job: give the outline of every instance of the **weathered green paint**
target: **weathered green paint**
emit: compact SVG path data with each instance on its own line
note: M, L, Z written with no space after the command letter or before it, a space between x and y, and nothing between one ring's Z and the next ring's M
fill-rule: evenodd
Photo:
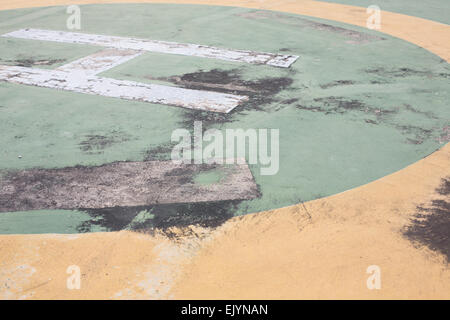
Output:
M154 220L154 216L151 212L151 209L150 211L146 210L142 210L144 211L139 212L128 225L125 229L129 230L133 230L140 227L147 222L152 220L153 218Z
M450 115L448 105L450 68L448 64L422 48L377 32L343 24L298 16L228 7L163 5L82 5L82 32L196 43L228 48L295 54L301 57L290 69L284 69L181 56L148 53L102 74L113 78L174 85L163 79L189 73L214 70L236 71L243 81L280 77L292 79L292 85L275 95L275 101L260 106L262 111L253 106L227 115L232 122L204 124L204 128L280 128L280 170L276 176L261 176L257 164L250 167L262 194L261 198L240 203L236 215L276 208L341 192L375 180L415 162L439 148L446 142L440 139L449 123ZM0 169L49 168L79 165L96 165L122 160L141 161L149 157L153 159L170 159L170 139L172 131L177 128L193 129L191 111L178 108L4 83L0 83ZM98 50L93 47L0 38L0 61L25 59L44 60L49 59L74 60ZM2 214L1 219L11 233L74 231L87 215L81 213L75 218L62 211L38 211L40 212ZM31 9L0 12L0 33L27 27L65 30L65 6L46 15L33 14L31 19L19 19L22 12L29 14L47 9ZM357 31L370 38L357 41L340 29L314 27L313 21ZM25 218L30 215L45 222L49 225L45 229ZM15 20L14 24L8 24L8 19ZM47 67L55 68L59 63Z
M201 172L194 176L193 181L194 183L199 184L208 185L218 183L225 177L225 171L221 168L217 169L206 172Z
M99 232L108 231L107 229L93 223L92 219L87 213L74 211L62 210L55 210L53 211L32 211L20 212L4 213L0 214L0 234L22 234L45 233L74 234L80 231L77 227L85 223L89 222L90 230L92 232Z

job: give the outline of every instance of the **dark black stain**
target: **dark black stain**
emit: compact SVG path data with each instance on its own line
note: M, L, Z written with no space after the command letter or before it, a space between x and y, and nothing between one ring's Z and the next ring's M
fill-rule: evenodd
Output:
M89 154L102 154L103 150L115 144L127 141L129 141L129 136L121 132L117 131L113 131L108 135L86 135L84 140L79 143L79 147L82 152Z
M446 178L448 179L442 179L442 183L441 184L436 190L437 193L444 196L450 195L450 178ZM450 233L450 228L449 231Z
M173 77L165 79L187 88L214 91L232 94L248 95L251 98L255 96L261 96L274 95L278 93L291 85L293 81L290 77L270 77L252 80L242 80L238 69L226 70L214 69L209 71L200 71L198 72L185 74L180 77Z
M317 98L313 100L313 105L311 106L298 105L297 109L310 111L317 112L321 112L325 114L342 114L346 113L350 111L357 111L375 115L375 116L380 117L387 114L395 113L397 111L387 110L383 110L366 105L365 103L359 100L355 99L348 99L344 97L339 97L331 96L329 97L321 98Z
M409 137L410 138L407 138L406 142L412 144L421 144L426 140L431 137L433 131L429 129L425 129L418 126L408 125L395 125L395 129L396 128L402 132L402 134L406 135L413 136L413 138Z
M202 132L206 131L210 127L215 124L220 124L229 123L234 121L232 116L233 112L227 114L223 113L203 111L199 110L183 110L183 117L181 122L180 120L180 126L187 129L192 131L193 126L195 121L202 121Z
M130 230L139 231L150 231L153 229L158 229L164 232L170 232L168 229L172 227L177 227L182 228L194 225L211 228L215 228L219 226L229 219L233 217L241 200L226 200L228 201L164 204L148 206L126 207L121 207L98 209L79 209L87 212L92 219L84 222L76 228L79 233L91 232L94 226L100 226L111 231L118 231L128 227ZM133 219L143 210L152 215L152 218L136 223L132 223Z
M315 102L319 102L324 105L328 107L328 106L332 106L331 110L332 110L339 113L343 113L346 111L350 111L354 110L359 111L363 111L367 109L368 107L365 103L359 100L353 99L347 99L343 97L336 97L330 96L332 97L322 98L318 98L314 99Z
M326 109L321 107L313 106L305 106L300 104L296 106L297 109L302 110L316 112L321 112L325 114L327 114L331 113Z
M321 112L325 114L344 114L350 111L354 111L363 112L369 115L374 115L378 121L388 120L390 116L398 114L402 108L398 107L390 110L378 108L365 104L364 102L356 99L348 99L345 97L341 97L329 96L331 97L318 98L314 99L312 104L310 106L300 105L296 105L297 109L316 112ZM421 136L425 136L427 137L431 134L431 130L423 129L419 127L397 125L396 128L407 132L407 133L416 132ZM431 112L426 112L418 110L409 105L405 105L404 109L436 120L436 116ZM366 122L375 124L375 120L366 120Z
M450 78L450 73L434 73L429 70L417 70L407 67L403 67L392 69L388 69L381 67L377 68L366 69L365 72L369 74L372 74L387 77L399 78L416 76L420 77L424 77L429 79L434 78Z
M155 228L165 229L173 226L184 227L191 225L199 225L203 227L216 227L233 217L238 205L242 201L236 200L231 201L210 202L198 203L177 204L156 206L152 212L155 216L154 223Z
M92 209L79 209L80 211L84 211L90 215L91 219L83 222L76 228L79 233L86 233L94 231L93 227L98 226L104 227L111 231L118 231L123 229L130 224L133 219L137 216L139 212L146 209L146 207L118 207L116 208Z
M289 104L287 105L292 104L297 102L300 100L297 98L293 98L291 99L287 99L280 102L283 104Z
M23 58L25 59L9 60L5 60L6 63L11 64L15 66L28 67L46 65L48 66L64 62L66 60L64 59L51 59L43 60L45 59L37 60L36 60L32 58Z
M404 235L413 242L429 247L431 250L439 252L446 256L447 262L450 261L450 186L450 177L443 179L441 185L435 190L438 194L447 198L446 200L438 199L432 200L430 206L417 206L417 213L410 226L404 231Z
M372 116L373 118L367 118L363 120L368 124L377 125L384 124L398 130L401 134L405 136L405 143L412 144L421 144L433 136L433 130L413 125L406 125L398 124L398 121L394 116L399 114L403 109L434 120L437 117L431 112L421 111L409 105L405 105L401 107L397 107L388 110L374 107L366 104L362 101L355 99L348 99L344 97L340 97L330 96L331 97L318 98L314 99L311 105L307 106L303 104L296 105L297 109L306 111L322 113L326 115L333 114L345 114L349 112L354 112L363 113L368 116Z
M352 85L355 84L355 81L349 80L337 80L339 81L335 81L319 86L323 89L326 89L338 86Z
M176 143L169 142L169 143L159 145L151 148L145 152L144 157L144 161L155 161L170 160L171 158L171 153Z
M370 84L388 84L389 82L390 81L384 80L370 80Z
M280 102L276 95L280 92L289 88L293 82L292 78L287 76L283 77L269 77L250 81L242 79L238 69L228 70L224 70L214 69L209 71L202 71L185 74L181 76L162 79L157 79L173 82L178 86L190 89L213 91L238 95L244 95L249 97L248 101L242 103L234 109L228 114L198 110L193 110L187 109L183 110L183 119L180 124L187 128L191 128L194 121L202 121L204 131L211 125L226 123L234 121L235 117L251 110L254 110L266 112L271 111L266 107L275 102ZM289 70L287 73L291 73L296 71Z
M418 145L423 143L424 141L420 139L415 139L407 138L406 141L406 143L410 144L414 144Z
M240 79L236 70L227 71L225 70L214 69L210 71L200 71L198 72L185 74L180 77L180 81L194 82L200 87L204 86L209 83L212 84L229 84L238 82Z
M406 110L407 110L414 113L425 116L426 117L432 119L438 119L438 118L434 113L427 111L423 111L419 110L408 104L405 104L404 106Z

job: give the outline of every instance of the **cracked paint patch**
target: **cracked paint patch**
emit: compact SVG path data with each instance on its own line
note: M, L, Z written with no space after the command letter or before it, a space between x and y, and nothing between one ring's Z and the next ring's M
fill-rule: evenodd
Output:
M132 50L125 50L117 49L111 48L113 49L106 49L96 53L64 65L56 69L56 70L68 72L73 73L80 73L86 76L93 76L117 66L137 57L141 55L143 52Z
M94 167L84 167L80 166L58 169L32 169L5 173L0 179L0 212L7 212L27 210L83 208L105 208L142 206L154 204L197 202L252 199L258 197L259 193L250 170L246 164L220 165L213 164L209 165L177 164L171 161L148 161L146 162L120 162ZM219 182L207 184L195 183L193 178L200 173L209 171L220 171L224 176Z

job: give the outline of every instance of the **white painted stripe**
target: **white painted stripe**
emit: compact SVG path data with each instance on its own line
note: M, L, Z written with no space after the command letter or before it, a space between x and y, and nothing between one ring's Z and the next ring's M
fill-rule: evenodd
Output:
M32 29L22 29L2 35L5 37L9 37L38 40L51 41L66 43L74 43L95 45L125 49L173 54L211 58L229 61L242 62L254 64L264 64L279 67L287 68L298 59L298 56L290 55L283 55L270 53L241 50L233 50L194 44L187 44L144 39L130 38L113 36L90 34L48 30Z
M197 109L217 112L228 113L240 103L249 99L245 96L241 96L207 91L194 90L153 84L146 84L137 82L113 79L95 76L81 76L77 73L72 73L56 70L51 70L13 66L8 66L0 65L0 80L15 83L70 91L103 96L161 104L177 106L192 109Z
M128 50L124 50L109 48L99 52L64 65L56 69L56 70L68 72L78 73L82 74L86 76L92 76L100 73L126 62L142 54L142 51Z

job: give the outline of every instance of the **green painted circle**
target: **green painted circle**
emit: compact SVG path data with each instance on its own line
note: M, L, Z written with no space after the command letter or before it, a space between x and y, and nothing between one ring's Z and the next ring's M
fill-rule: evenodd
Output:
M122 160L170 159L170 140L172 131L177 128L192 129L194 119L203 119L205 128L280 128L280 170L275 176L260 176L258 165L251 165L251 171L261 191L261 197L198 216L194 221L173 207L167 212L151 213L142 208L128 209L124 212L45 211L0 213L0 233L66 233L114 230L138 226L156 226L174 215L183 222L222 221L231 216L273 209L331 195L371 182L417 161L436 150L445 143L450 119L448 106L450 69L447 62L419 47L387 35L349 25L290 14L228 7L160 4L82 5L82 32L202 44L220 47L300 55L299 60L288 69L182 56L147 53L103 74L112 78L170 85L165 79L182 75L201 76L223 75L250 85L265 83L269 85L247 105L236 109L225 117L174 107L59 91L0 82L0 169L51 168L81 165L98 165ZM14 39L0 38L0 64L23 65L46 61L40 68L53 68L97 51L98 47ZM0 11L0 34L23 28L66 30L66 7ZM90 137L102 137L102 143L85 144ZM215 206L205 208L214 211Z

